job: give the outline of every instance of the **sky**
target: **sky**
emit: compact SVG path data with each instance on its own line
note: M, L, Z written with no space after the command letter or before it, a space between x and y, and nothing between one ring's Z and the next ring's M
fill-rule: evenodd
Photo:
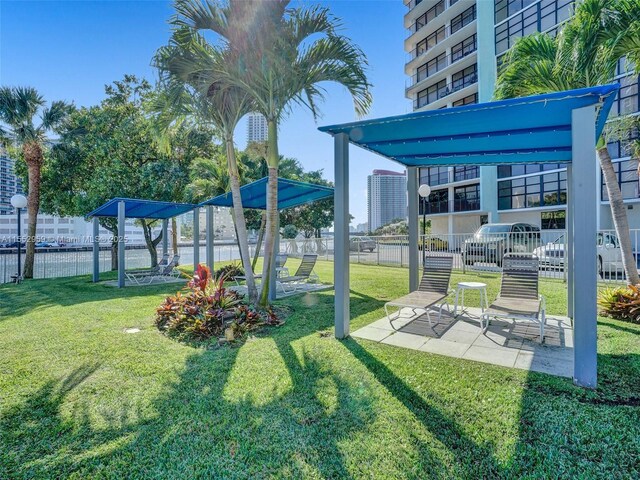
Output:
M0 85L34 87L48 100L72 100L78 107L98 104L104 97L104 86L130 73L154 82L157 76L150 62L155 50L168 42L170 27L167 23L173 12L171 2L151 0L147 1L54 1L0 0ZM403 71L406 56L402 45L407 32L403 27L403 18L406 8L401 0L335 0L316 2L327 6L343 22L343 33L352 39L365 53L369 61L368 75L373 87L373 106L367 118L406 113L411 109L410 103L404 96L405 76ZM298 159L309 170L323 169L326 177L333 181L333 142L331 137L317 130L318 126L356 120L352 102L347 92L337 85L325 84L326 100L321 106L322 117L315 121L310 112L302 107L294 107L280 127L279 147L281 155ZM403 171L400 165L352 146L350 169L350 212L354 216L353 225L367 221L366 194L367 175L377 168ZM236 131L236 143L239 148L245 148L246 124L243 120Z

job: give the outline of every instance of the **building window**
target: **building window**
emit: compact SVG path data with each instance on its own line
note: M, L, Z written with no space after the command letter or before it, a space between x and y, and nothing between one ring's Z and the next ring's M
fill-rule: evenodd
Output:
M451 63L452 63L476 51L477 46L476 37L476 33L461 42L453 46L451 50Z
M416 19L415 23L414 32L416 32L426 25L431 21L444 12L445 8L444 0L441 0L435 5L422 15Z
M471 211L480 209L480 184L475 184L473 185L458 187L454 189L454 211L458 212L461 211Z
M457 91L470 85L477 81L477 64L474 64L452 75L452 91Z
M640 135L638 129L634 127L629 131L627 136L625 139L612 142L608 143L607 147L610 155L613 159L615 159L632 156L635 146L640 138Z
M525 0L513 2L514 7L512 11L507 5L506 16L504 8L505 0L496 2L496 26L495 31L496 55L503 53L511 47L518 38L539 31L547 31L570 17L573 0L542 0L512 16L510 15L523 8L519 4L524 5L530 3Z
M530 174L537 173L543 171L557 170L558 169L564 168L564 164L550 163L544 164L534 164L502 165L498 166L497 171L498 178L505 178Z
M614 102L609 117L610 118L620 115L624 115L637 112L639 109L639 88L640 76L632 75L620 79L620 90L615 101Z
M566 228L566 210L557 210L551 211L541 212L541 230L561 229L562 230Z
M450 29L451 34L453 34L467 25L476 19L476 5L474 4L459 15L455 17L451 20Z
M417 69L416 77L415 82L417 83L425 79L441 70L446 67L446 53L442 53Z
M475 93L473 94L465 97L452 103L453 107L466 105L470 104L474 104L478 103L478 95L479 94Z
M435 186L444 184L449 183L449 178L448 167L426 167L420 169L420 184L426 184L430 186Z
M566 204L566 171L561 171L542 175L536 175L508 180L498 182L498 209L502 210L526 208L554 205L562 205Z
M459 167L454 167L454 181L460 181L478 178L479 176L479 166L461 166Z
M426 204L422 201L419 202L420 206L420 214L426 213L427 214L448 213L448 190L446 189L432 191L427 200Z
M419 42L416 46L415 53L415 58L423 54L445 39L446 37L445 31L445 27L443 26L437 30L429 35L424 39Z
M529 6L537 0L495 0L495 22L496 24L504 20L510 16L523 9Z
M420 108L433 102L441 98L447 94L446 80L441 80L441 81L419 92L418 91L416 108Z
M634 159L614 162L613 165L624 200L640 198L640 193L638 171L638 161ZM602 176L601 192L602 200L608 200L608 196L604 179Z

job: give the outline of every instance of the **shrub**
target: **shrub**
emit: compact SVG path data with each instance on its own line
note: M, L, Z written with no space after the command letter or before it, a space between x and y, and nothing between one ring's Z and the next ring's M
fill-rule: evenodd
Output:
M215 271L214 275L217 279L223 277L226 279L232 279L237 276L244 276L244 271L241 265L237 263L232 263L224 266Z
M212 278L209 269L205 266L200 265L182 293L178 292L175 296L168 296L157 309L155 322L158 328L167 335L186 340L192 340L201 341L221 336L227 328L231 328L235 336L239 336L261 325L280 323L271 311L261 313L242 303L243 296L235 291L223 287L226 279L224 275Z
M600 291L598 295L598 304L601 308L601 314L617 319L629 321L633 323L640 323L640 286L630 285L626 287L621 287L607 288Z

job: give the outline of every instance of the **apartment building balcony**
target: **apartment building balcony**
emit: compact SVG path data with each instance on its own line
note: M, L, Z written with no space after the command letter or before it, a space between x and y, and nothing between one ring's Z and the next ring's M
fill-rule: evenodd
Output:
M459 0L426 21L421 20L427 12L432 11L435 7L443 2L448 5L447 0L442 0L437 5L430 7L424 15L419 15L415 18L412 11L405 16L405 26L408 30L408 35L405 41L405 51L411 51L417 47L419 43L439 30L443 27L447 28L445 35L447 37L452 35L472 22L476 20L476 12L475 3L471 5L467 2Z
M455 80L450 83L444 83L444 80L435 84L421 92L419 92L417 96L413 101L413 108L416 110L435 103L452 95L460 91L462 96L467 93L462 91L477 84L478 79L477 72L466 75L459 79Z
M443 76L449 67L458 67L463 68L476 62L477 42L474 34L471 38L473 38L471 42L467 45L461 46L457 51L453 51L447 55L443 53L417 69L416 73L406 80L405 93L408 97L414 90L425 86L427 80L438 80L438 77ZM462 41L457 45L462 45Z

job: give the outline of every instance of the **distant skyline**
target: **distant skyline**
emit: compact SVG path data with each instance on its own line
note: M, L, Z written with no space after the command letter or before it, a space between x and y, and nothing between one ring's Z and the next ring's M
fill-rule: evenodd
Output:
M168 20L173 13L171 1L22 1L0 0L0 85L33 85L48 101L62 99L83 106L98 104L104 97L104 86L131 73L155 82L156 74L150 63L155 50L166 43L170 35ZM405 76L403 72L405 57L403 46L406 31L403 27L403 18L406 8L401 1L337 1L303 2L328 6L333 14L340 18L344 26L343 32L357 43L368 56L370 81L374 84L373 92L374 102L369 118L411 112L410 102L404 98ZM315 121L310 113L301 107L293 106L290 114L280 127L280 154L298 159L306 169L324 169L326 177L333 180L333 143L331 137L318 131L317 126L356 120L349 94L342 87L326 84L326 100L321 106L323 117ZM376 168L403 171L402 166L355 147L351 147L350 204L354 225L367 221L366 195L367 177ZM235 138L239 148L246 146L246 118L237 128Z

